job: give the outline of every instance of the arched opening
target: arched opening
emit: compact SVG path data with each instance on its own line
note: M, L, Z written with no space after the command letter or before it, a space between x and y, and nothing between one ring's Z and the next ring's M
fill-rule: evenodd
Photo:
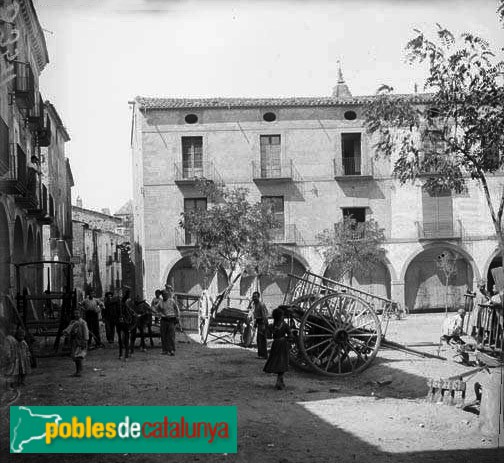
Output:
M270 313L275 308L283 303L284 296L288 289L289 281L288 273L301 276L305 273L306 269L300 261L291 255L283 255L284 262L276 268L274 274L266 276L262 276L259 280L259 287L256 288L257 279L253 276L245 276L241 278L240 285L240 295L243 297L251 297L251 293L257 289L261 292L262 298Z
M487 275L487 289L491 291L495 283L495 280L493 276L492 271L494 268L502 267L502 257L499 253L492 261L489 267Z
M26 262L27 261L33 261L37 260L36 251L36 245L32 227L31 224L28 229L27 240Z
M10 287L10 275L11 277L10 268L10 242L7 215L5 211L4 206L0 204L0 296L7 293Z
M405 304L410 311L424 312L443 311L446 303L449 311L464 307L465 300L464 295L468 290L472 290L473 278L473 270L467 259L461 254L451 250L449 251L444 246L436 246L420 253L410 263L405 275ZM449 253L454 270L446 284L446 274L439 265L439 256L443 253Z
M391 276L389 270L385 264L380 262L375 264L370 264L366 271L357 271L353 274L351 283L348 278L343 282L356 288L374 295L389 298L391 297ZM336 280L338 272L333 267L329 266L324 273L325 278Z
M221 270L215 275L208 275L204 272L195 268L192 263L190 257L187 256L178 261L169 272L166 283L173 287L175 292L191 294L196 295L200 295L203 289L208 289L213 293L217 293L223 291L226 287L228 283L228 279L225 272Z
M21 221L18 216L15 221L14 232L14 238L13 261L15 263L19 263L24 261L24 234L22 225Z

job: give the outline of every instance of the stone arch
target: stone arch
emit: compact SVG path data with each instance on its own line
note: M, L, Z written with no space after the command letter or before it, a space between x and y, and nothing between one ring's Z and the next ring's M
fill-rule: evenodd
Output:
M500 251L498 247L496 248L487 261L483 270L484 279L486 280L487 288L488 290L492 290L493 286L495 283L494 278L491 270L498 267L502 267L502 257Z
M4 206L0 202L0 296L8 292L10 287L11 272L10 267L11 262L10 247L10 241L8 219Z
M283 252L284 262L276 268L275 274L270 276L264 276L259 279L258 288L261 293L263 300L270 311L283 303L284 296L288 289L289 280L288 273L297 275L301 275L307 270L307 266L302 262L305 260L293 252ZM256 290L256 278L253 276L243 276L240 281L240 295L243 297L250 297L252 291Z
M216 275L208 275L201 270L196 269L193 265L189 256L184 256L173 265L168 273L165 282L173 287L176 292L200 295L203 289L209 288L210 292L215 293L223 291L228 284L228 278L225 271L221 269Z
M368 271L356 271L351 281L347 278L345 278L344 283L371 294L391 299L391 282L393 278L390 271L390 266L385 263L387 262L380 262L369 266ZM334 271L329 264L325 270L323 276L329 279L336 280L337 277L334 275Z
M464 295L468 290L472 290L474 279L479 277L473 259L464 251L458 247L440 242L427 246L408 260L404 276L405 290L405 305L411 311L437 311L444 310L446 302L450 311L464 306L465 300ZM448 287L448 295L446 295L445 276L441 269L437 266L437 257L446 250L450 251L454 254L456 272L451 278Z

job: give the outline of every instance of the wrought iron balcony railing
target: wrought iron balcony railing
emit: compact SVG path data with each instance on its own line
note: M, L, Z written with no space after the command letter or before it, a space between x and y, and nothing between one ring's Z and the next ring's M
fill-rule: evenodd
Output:
M27 163L26 154L19 144L13 143L9 143L8 170L0 179L0 192L17 195L26 193L27 189Z
M302 244L304 241L301 234L298 230L295 224L285 224L283 227L273 228L270 230L271 242L278 244L292 244L290 245Z
M346 157L333 159L334 175L335 179L350 178L366 178L368 179L373 177L373 163L371 158L364 160L360 155L355 157Z
M429 223L423 222L416 222L418 234L418 238L421 240L438 239L463 239L463 228L462 223L459 219L455 221L442 221Z
M252 175L255 182L260 181L270 182L273 181L298 181L302 179L294 164L293 160L287 160L282 162L269 164L261 162L252 161Z
M175 183L193 183L199 179L205 179L217 183L222 183L222 179L213 162L211 161L206 161L197 166L189 166L182 162L178 162L174 163Z

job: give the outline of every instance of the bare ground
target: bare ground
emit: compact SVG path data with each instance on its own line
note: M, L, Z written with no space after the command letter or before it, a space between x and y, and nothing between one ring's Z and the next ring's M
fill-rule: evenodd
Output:
M74 367L68 357L42 358L14 405L236 405L238 409L238 453L226 455L115 454L109 455L8 455L8 408L1 407L0 450L2 461L29 462L57 461L66 462L197 462L372 462L504 462L504 439L480 434L478 416L455 407L425 402L427 378L452 376L470 370L452 359L452 352L446 349L441 351L449 360L426 359L382 348L370 368L358 376L350 378L328 378L291 370L286 376L287 389L283 391L273 390L274 377L262 373L263 362L256 359L254 350L220 344L203 347L189 335L178 333L178 352L174 358L160 355L159 343L147 352L136 352L129 362L118 361L116 347L91 351L85 363L85 376L79 379L68 377ZM442 315L410 315L407 319L392 322L387 331L387 338L401 343L438 342ZM475 381L485 382L485 372L468 379L468 402L474 399L472 387ZM414 347L432 353L437 353L437 347Z

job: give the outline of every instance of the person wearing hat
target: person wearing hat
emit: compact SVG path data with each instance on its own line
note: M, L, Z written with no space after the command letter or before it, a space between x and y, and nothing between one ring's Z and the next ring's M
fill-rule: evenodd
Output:
M167 284L161 294L163 298L156 304L155 309L157 314L161 319L160 326L160 330L162 349L162 354L166 355L168 354L173 356L175 352L175 328L180 316L180 310L173 296L173 288Z
M485 312L490 299L490 296L486 288L486 281L483 279L478 282L478 290L475 294L472 311L469 315L468 328L468 334L472 335L479 344L482 341L484 332L483 325L483 320Z

